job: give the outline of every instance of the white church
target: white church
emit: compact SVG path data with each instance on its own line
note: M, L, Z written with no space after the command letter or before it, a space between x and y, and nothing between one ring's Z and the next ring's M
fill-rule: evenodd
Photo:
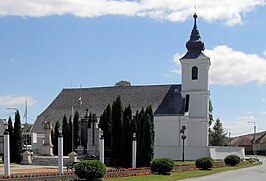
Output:
M204 49L204 44L201 39L197 25L197 15L194 13L194 24L189 41L186 44L187 52L180 60L182 68L182 84L156 85L132 86L119 86L107 87L85 88L63 89L55 99L37 118L31 131L33 133L37 133L37 140L31 146L40 153L43 137L43 132L42 123L43 119L48 119L56 122L57 120L62 121L64 115L70 117L72 105L81 115L86 109L100 117L107 105L111 104L119 95L124 106L131 105L133 114L137 110L141 110L141 108L151 105L154 112L155 136L154 158L167 157L177 160L182 160L184 148L184 160L194 160L200 157L206 156L210 156L215 159L222 159L229 154L236 154L243 158L244 156L244 149L240 147L208 147L209 125L209 99L210 93L208 84L209 80L209 69L211 64L210 59L203 53ZM86 134L81 135L81 141L85 145L88 139ZM79 99L82 94L82 105L77 101L73 101Z

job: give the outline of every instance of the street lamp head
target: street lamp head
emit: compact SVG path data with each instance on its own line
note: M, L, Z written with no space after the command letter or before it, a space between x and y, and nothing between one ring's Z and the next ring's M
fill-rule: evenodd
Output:
M133 133L133 139L137 138L136 137L136 133Z
M61 134L62 134L62 127L59 127L58 129L58 133Z

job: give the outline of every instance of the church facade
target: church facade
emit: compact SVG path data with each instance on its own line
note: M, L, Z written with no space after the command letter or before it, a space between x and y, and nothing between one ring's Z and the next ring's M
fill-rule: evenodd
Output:
M203 53L204 49L204 44L200 36L197 26L197 15L194 13L194 24L189 41L186 44L187 52L180 60L182 68L182 84L160 85L136 86L121 86L107 87L89 88L63 89L53 102L38 116L31 131L33 133L37 133L37 142L31 146L36 149L40 149L43 136L42 122L46 119L54 121L54 123L58 120L62 122L63 116L69 117L71 114L72 105L76 111L78 109L80 116L86 109L100 117L107 105L111 104L119 95L124 106L131 105L133 113L143 107L152 106L154 113L155 136L154 151L155 158L162 157L168 157L177 160L181 160L183 155L183 148L185 153L184 155L186 160L194 160L203 156L211 156L214 148L208 147L209 124L209 99L210 93L208 84L209 78L210 59ZM82 105L77 101L82 97ZM235 153L243 151L237 150Z

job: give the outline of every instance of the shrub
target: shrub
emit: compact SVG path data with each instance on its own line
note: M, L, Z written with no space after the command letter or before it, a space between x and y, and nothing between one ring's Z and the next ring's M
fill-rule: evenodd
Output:
M225 157L224 161L226 165L229 165L234 166L240 163L240 157L237 155L229 155Z
M80 162L75 165L75 173L79 178L83 178L88 180L91 179L96 179L101 178L105 175L106 171L106 166L104 164L97 160L85 160Z
M195 163L196 167L201 169L206 170L212 168L214 163L213 159L210 157L201 157L203 158L198 158Z
M174 167L175 164L173 160L169 158L157 158L159 159L154 159L151 163L151 168L152 172L156 172L160 174L166 174L170 172Z

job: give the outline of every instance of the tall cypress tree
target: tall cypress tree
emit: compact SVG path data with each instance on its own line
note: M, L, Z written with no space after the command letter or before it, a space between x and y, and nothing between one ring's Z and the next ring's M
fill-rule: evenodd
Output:
M105 154L106 155L108 155L109 151L111 148L111 107L109 103L108 105L104 111L100 118L99 127L102 129L104 138Z
M73 143L72 140L72 129L73 123L72 125L72 120L71 116L70 116L68 124L68 132L67 139L69 143L68 144L67 150L68 154L71 153L74 147L75 146L71 144Z
M72 144L70 143L69 142L68 138L69 132L68 134L69 128L69 127L67 119L65 115L64 114L63 121L62 129L63 139L63 155L65 155L65 156L69 154L71 152L68 152L69 144Z
M155 133L154 122L154 116L151 104L150 106L147 107L145 112L150 116L151 124L151 131L152 143L154 144Z
M58 130L60 126L60 124L58 120L55 125L54 133L54 137L53 146L54 144L53 151L54 155L58 155L58 140L59 130Z
M14 153L13 151L14 157L14 162L17 163L21 163L22 155L22 134L21 123L19 111L16 111L15 115L14 130L14 137L13 135L14 141Z
M138 115L137 120L137 165L140 166L144 166L143 161L143 157L145 156L143 152L144 146L143 148L144 143L144 139L145 139L144 135L145 129L145 112L143 107L141 111Z
M153 128L150 115L149 114L145 114L145 122L143 123L144 129L143 127L144 133L144 138L142 148L143 146L142 153L142 166L149 166L151 161L152 161L154 153L154 145L153 140L154 142L153 133L152 128L153 130Z
M111 158L113 164L115 165L119 164L119 160L121 151L121 138L122 128L123 114L123 110L121 101L120 97L117 97L116 101L113 103L112 108L112 129L111 127L112 132L111 145L112 145Z
M78 111L76 111L74 117L74 122L73 127L74 125L73 129L74 128L73 132L74 136L74 147L77 148L77 147L80 143L80 130L79 119L79 115Z
M11 116L10 116L8 120L8 129L10 141L10 143L14 143L14 132L13 134L14 130L12 121ZM15 150L14 145L16 144L10 144L10 162L14 162L14 156L13 152L14 154L14 148Z
M121 166L125 167L129 167L131 166L132 154L132 117L132 111L130 105L125 109L125 110L123 114L123 125L121 139L121 149L120 160Z

